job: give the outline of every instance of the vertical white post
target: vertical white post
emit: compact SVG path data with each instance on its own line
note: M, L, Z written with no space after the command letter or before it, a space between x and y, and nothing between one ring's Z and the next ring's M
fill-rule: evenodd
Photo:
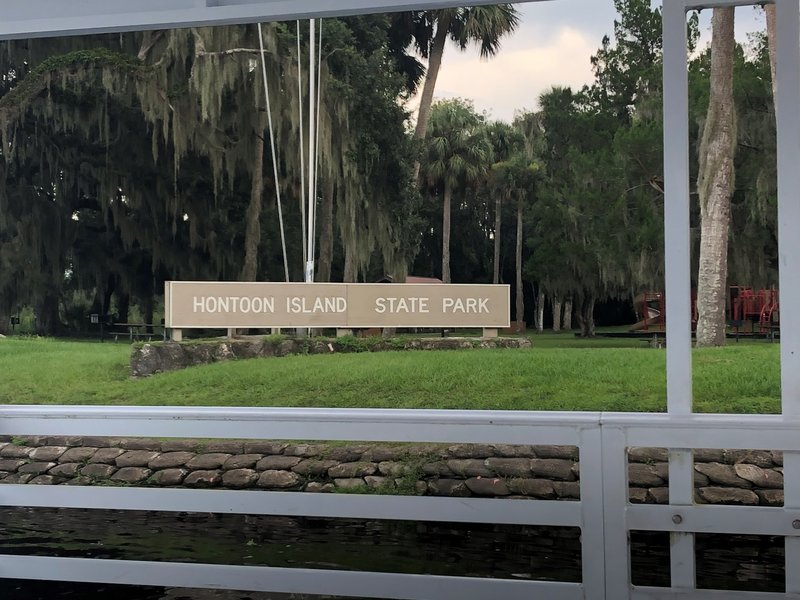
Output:
M316 94L315 89L316 85L315 68L316 59L315 28L315 20L311 18L310 23L309 56L309 124L308 187L307 230L307 247L306 254L307 258L305 274L305 282L314 282L314 259L313 250L314 228L314 219L316 192L314 188L315 176L315 142L316 114Z
M664 101L665 252L667 359L667 396L669 413L683 415L692 413L691 310L690 243L689 138L688 72L687 61L687 26L684 0L665 0L663 9Z
M604 547L605 535L604 494L599 492L603 489L604 478L603 463L603 431L599 424L591 428L585 428L580 431L580 454L581 474L580 478L581 526L582 576L585 600L606 600L606 566L605 553L597 550Z
M780 296L781 307L780 320L782 407L784 416L800 417L800 316L796 309L800 304L800 237L796 234L800 223L800 116L797 109L800 104L800 0L780 0L776 2L777 20L777 152L778 174L778 221ZM784 457L785 493L784 505L788 509L800 509L800 453L786 453ZM786 569L786 594L800 593L800 539L787 536L785 549Z
M690 218L689 122L687 49L688 45L685 0L665 0L663 10L664 102L665 248L667 360L667 399L669 414L686 415L693 412L692 381ZM676 520L680 519L678 506L692 505L694 499L693 478L693 456L691 450L673 449L670 453L670 504L676 506ZM671 581L673 589L695 589L695 579L694 535L690 533L671 533Z
M629 533L627 525L626 512L629 494L627 453L625 432L621 428L605 426L602 429L602 478L604 521L604 552L606 592L605 596L606 600L626 599L630 597L630 584L631 578ZM591 500L584 497L583 481L581 487L581 503ZM585 458L581 454L581 462Z

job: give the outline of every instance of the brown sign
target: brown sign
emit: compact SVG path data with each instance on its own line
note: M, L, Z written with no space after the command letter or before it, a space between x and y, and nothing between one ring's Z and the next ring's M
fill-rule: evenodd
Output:
M510 287L505 285L382 284L166 282L165 322L167 327L178 329L201 328L287 328L298 327L321 328L425 327L501 328L510 326Z

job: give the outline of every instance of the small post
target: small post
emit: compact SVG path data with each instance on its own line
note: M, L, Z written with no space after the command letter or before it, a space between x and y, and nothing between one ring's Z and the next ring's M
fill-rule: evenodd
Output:
M353 336L353 330L351 329L346 329L342 328L342 329L337 328L336 331L336 338Z
M229 340L233 340L236 334L236 329L234 328L228 328L227 331L227 337Z
M271 334L274 335L281 335L281 328L279 327L272 327L271 330Z
M498 337L499 336L498 329L496 328L483 328L483 338L488 339L493 339Z
M178 329L174 328L170 330L170 337L172 341L177 342L181 342L182 340L182 329L176 328Z

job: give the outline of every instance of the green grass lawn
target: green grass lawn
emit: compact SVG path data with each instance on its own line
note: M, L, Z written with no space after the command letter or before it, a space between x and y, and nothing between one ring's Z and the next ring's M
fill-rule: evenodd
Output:
M402 352L301 356L222 363L159 375L145 380L132 380L128 375L129 346L125 344L8 338L0 340L0 403L23 404L214 405L225 406L291 406L564 410L665 411L665 351L650 348L641 340L580 340L565 334L535 336L533 349L430 352ZM694 350L695 407L698 412L766 413L779 411L779 345L764 343L732 343L724 349Z

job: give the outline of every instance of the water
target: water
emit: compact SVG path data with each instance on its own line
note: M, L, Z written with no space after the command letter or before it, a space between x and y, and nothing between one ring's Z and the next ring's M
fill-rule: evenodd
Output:
M0 553L121 559L255 565L519 579L581 581L580 532L575 528L442 524L423 522L299 518L209 514L14 508L0 510ZM698 535L698 583L705 588L783 591L783 539ZM116 600L284 600L301 598L287 595L7 580L0 580L0 594L4 600L70 599L97 600L112 597ZM632 533L633 583L643 585L669 585L668 536L662 534Z

